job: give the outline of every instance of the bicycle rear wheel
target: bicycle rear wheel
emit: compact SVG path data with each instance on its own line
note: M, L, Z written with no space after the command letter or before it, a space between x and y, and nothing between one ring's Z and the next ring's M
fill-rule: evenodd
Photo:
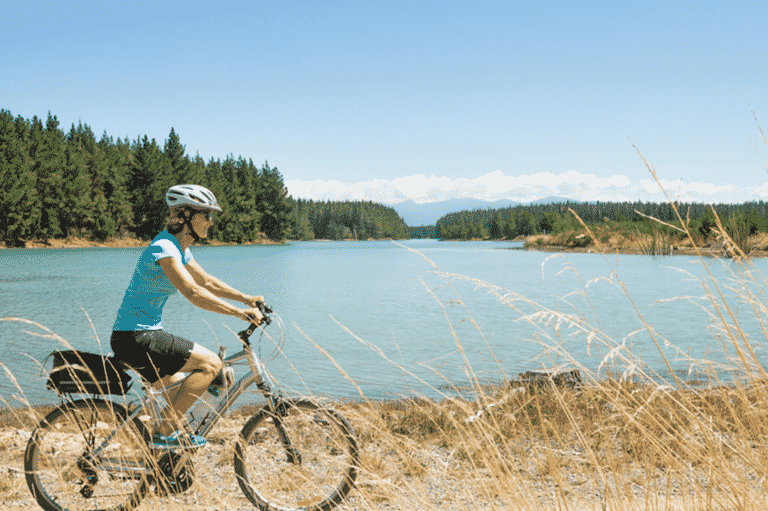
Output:
M359 460L359 454L353 430L347 421L337 412L308 401L286 401L281 404L284 413L273 414L265 407L252 416L242 429L235 451L235 470L241 489L252 503L263 511L296 509L315 510L328 510L340 503L353 487Z
M119 430L94 461L93 451L126 420L127 413L124 407L116 403L98 398L64 403L48 414L33 432L25 452L24 464L28 486L40 506L47 511L92 511L96 510L125 511L135 508L148 490L149 469L152 465L147 448L145 427L138 421L129 423Z

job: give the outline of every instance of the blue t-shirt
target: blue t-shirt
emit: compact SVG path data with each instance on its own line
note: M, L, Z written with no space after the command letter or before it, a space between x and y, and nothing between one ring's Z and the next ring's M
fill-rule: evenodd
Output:
M136 331L161 329L162 311L169 296L176 293L176 289L166 276L158 263L161 258L174 257L184 265L193 259L191 252L188 247L182 255L182 249L175 236L164 230L154 238L151 244L145 249L140 257L130 283L117 314L113 329L119 331Z

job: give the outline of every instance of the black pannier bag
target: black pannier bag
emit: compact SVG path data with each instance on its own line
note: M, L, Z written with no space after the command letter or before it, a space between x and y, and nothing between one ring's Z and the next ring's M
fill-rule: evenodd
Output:
M122 395L127 393L130 387L130 376L115 358L81 351L69 350L53 352L53 367L49 375L46 386L62 394L78 393L97 394L113 394Z

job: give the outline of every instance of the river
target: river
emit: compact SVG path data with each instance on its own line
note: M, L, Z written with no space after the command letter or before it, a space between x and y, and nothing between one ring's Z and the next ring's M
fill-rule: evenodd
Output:
M193 247L193 255L207 271L247 293L263 295L284 322L285 346L266 366L288 393L309 393L336 398L357 398L361 390L369 398L393 398L416 394L437 397L450 385L465 386L473 376L484 382L495 382L530 369L578 364L587 371L627 370L633 362L621 358L629 351L663 379L669 376L662 353L675 372L685 376L693 366L691 360L705 359L717 364L723 375L737 353L714 327L701 279L707 279L705 266L693 256L654 257L637 255L555 254L522 250L517 242L440 242L433 240L411 240L403 242L373 241L349 242L298 242L274 246ZM109 338L116 311L142 249L139 248L0 250L0 318L20 318L40 324L79 349L109 352ZM34 403L55 402L56 394L45 389L40 363L62 344L36 325L8 320L0 322L0 359L6 370L0 377L0 393L9 404L25 398ZM233 333L245 326L239 320L196 309L178 293L165 305L164 328L215 350L220 343L233 353L240 343ZM734 296L732 274L736 267L732 261L706 260L759 356L764 353L765 340L751 306ZM756 260L754 271L762 276L766 260ZM272 343L264 337L261 347L263 355L271 351ZM273 324L267 331L275 335L279 329ZM640 318L655 332L652 337Z

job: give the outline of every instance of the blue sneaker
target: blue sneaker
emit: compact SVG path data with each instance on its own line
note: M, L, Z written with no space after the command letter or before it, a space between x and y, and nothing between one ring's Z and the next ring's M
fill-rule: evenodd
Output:
M207 442L206 439L200 436L178 430L169 436L165 436L155 433L149 446L157 450L172 450L176 449L193 450L205 446Z

